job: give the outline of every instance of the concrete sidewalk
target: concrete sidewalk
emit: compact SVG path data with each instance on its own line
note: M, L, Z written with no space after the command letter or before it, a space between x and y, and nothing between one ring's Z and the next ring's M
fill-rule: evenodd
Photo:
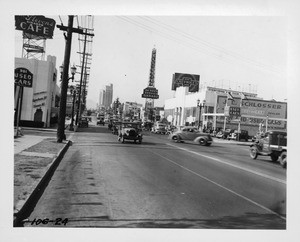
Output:
M14 154L17 154L39 143L43 140L49 138L53 138L50 136L45 136L27 135L22 135L24 136L20 136L14 139Z
M67 140L60 143L56 142L56 129L40 129L32 128L33 130L44 131L53 131L53 134L48 132L46 136L40 135L25 134L14 139L14 226L20 226L20 222L27 217L33 206L37 201L53 174L55 170L71 143L70 139L75 133L71 133L67 134Z

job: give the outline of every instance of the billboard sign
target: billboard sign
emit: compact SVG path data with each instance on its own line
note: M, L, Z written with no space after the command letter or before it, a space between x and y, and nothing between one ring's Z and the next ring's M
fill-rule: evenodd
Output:
M28 69L24 68L16 68L15 70L15 74L14 79L15 81L15 85L26 87L32 87L33 75Z
M189 92L198 92L199 90L199 85L200 75L190 74L178 73L174 73L176 74L173 74L172 86L172 90L176 90L176 88L180 86L189 87Z
M37 15L16 15L15 18L15 26L16 30L20 30L26 33L45 38L52 38L55 26L55 20L48 18L43 17L45 16Z
M156 88L152 87L148 87L144 89L142 96L142 98L158 99L159 98L158 91Z
M233 116L238 117L240 116L240 107L230 107L229 110L229 116Z
M269 117L268 124L270 129L280 129L285 128L285 121L279 120L273 120L276 119L287 119L287 103L283 102L269 101L264 100L248 99L243 99L241 104L241 99L235 98L231 101L228 101L228 105L230 105L229 114L230 116L230 112L234 112L238 114L238 108L240 113L241 119L241 124L255 125L259 125L261 123L265 122L266 118ZM216 109L216 113L226 113L226 106L227 96L218 96ZM237 114L232 116L238 116ZM218 116L217 119L221 119Z

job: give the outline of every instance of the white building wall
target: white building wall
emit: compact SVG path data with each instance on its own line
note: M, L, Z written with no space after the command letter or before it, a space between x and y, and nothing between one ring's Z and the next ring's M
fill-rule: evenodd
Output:
M24 87L23 91L23 95L21 115L21 120L27 120L34 121L34 115L37 109L41 108L43 112L42 120L45 124L45 128L50 126L51 109L55 104L54 100L56 92L56 81L57 71L55 67L56 65L56 57L48 56L47 61L43 61L34 59L15 58L15 68L23 67L29 70L33 75L33 83L32 88Z

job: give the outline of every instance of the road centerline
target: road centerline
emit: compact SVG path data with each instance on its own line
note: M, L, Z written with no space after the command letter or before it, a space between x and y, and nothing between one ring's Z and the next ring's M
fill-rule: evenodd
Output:
M227 162L217 158L210 156L201 154L197 152L193 151L183 148L182 148L178 146L166 143L168 145L185 151L193 154L207 158L218 162L235 168L251 173L268 179L284 184L286 184L286 181L270 176L266 174L261 173L256 171L251 170L247 168L243 167L233 164Z
M152 151L153 150L148 149L148 151L168 161L185 170L207 181L229 192L251 203L279 217L284 220L286 220L286 218L268 208L254 201L249 198L242 195L220 184L210 179L195 172L191 170L164 156Z

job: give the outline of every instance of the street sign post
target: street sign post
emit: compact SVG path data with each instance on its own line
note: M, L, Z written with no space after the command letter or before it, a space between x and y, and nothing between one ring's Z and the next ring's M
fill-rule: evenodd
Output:
M19 134L19 124L21 113L21 96L23 96L23 88L26 87L32 88L33 75L28 69L24 68L16 68L15 71L14 82L16 86L20 86L17 98L16 99L18 104L17 105L18 110L17 111L16 136L20 135Z

